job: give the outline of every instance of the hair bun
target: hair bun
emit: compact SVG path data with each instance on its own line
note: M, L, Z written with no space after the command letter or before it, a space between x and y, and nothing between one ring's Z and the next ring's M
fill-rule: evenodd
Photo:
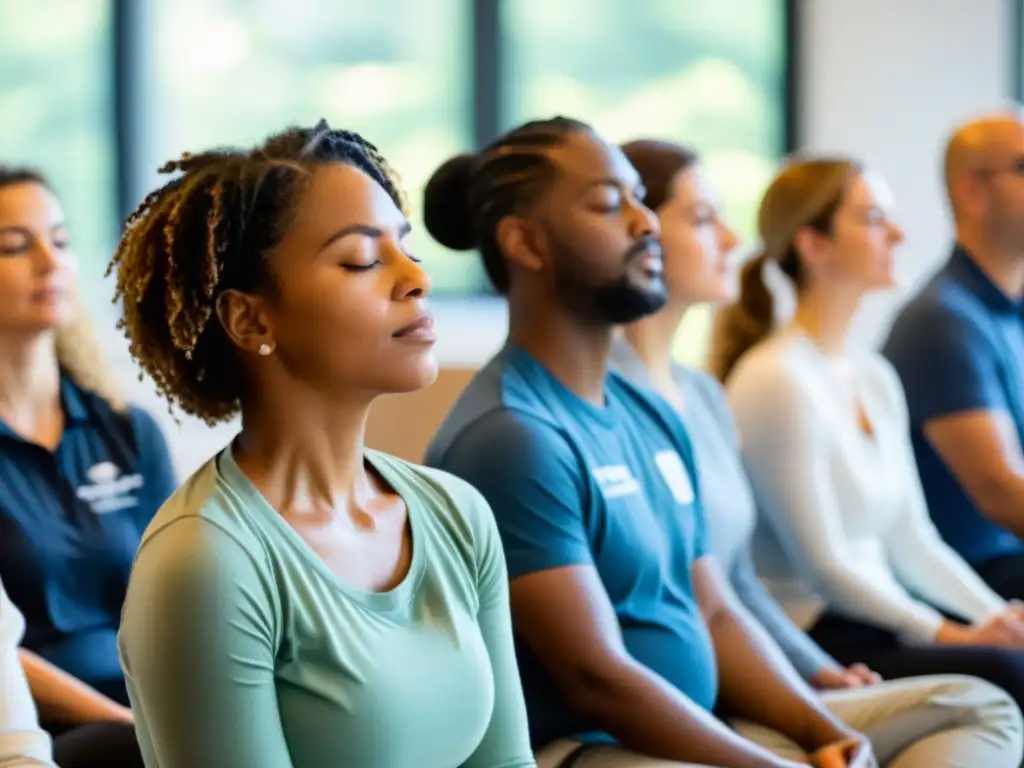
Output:
M430 235L443 246L456 251L472 250L477 244L469 207L469 194L472 175L478 156L471 154L460 154L448 160L433 173L424 190L423 207L424 224Z

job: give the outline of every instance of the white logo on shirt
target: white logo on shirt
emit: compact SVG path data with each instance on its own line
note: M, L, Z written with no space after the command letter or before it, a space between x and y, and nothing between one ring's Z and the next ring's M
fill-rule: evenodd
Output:
M640 486L626 465L609 465L593 469L592 474L604 497L609 500L641 492Z
M94 513L99 515L137 506L140 500L133 492L144 486L144 480L140 474L121 475L121 469L112 462L104 461L94 465L85 472L90 484L79 486L76 490L77 497L88 504Z
M96 464L86 471L86 476L91 482L96 484L113 482L121 472L118 466L111 462L101 462Z
M686 468L677 452L673 450L658 451L654 456L654 460L666 483L669 487L676 501L681 504L688 504L694 501L694 490Z

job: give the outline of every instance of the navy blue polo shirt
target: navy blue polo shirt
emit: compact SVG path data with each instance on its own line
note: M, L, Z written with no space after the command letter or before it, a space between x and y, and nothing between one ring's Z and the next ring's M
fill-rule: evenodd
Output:
M705 522L701 511L693 450L680 418L665 401L636 387L617 373L610 374L605 385L605 405L600 408L574 395L523 349L510 344L480 373L461 396L428 450L427 463L456 475L475 485L491 506L499 528L510 578L566 566L591 566L596 570L617 616L625 646L633 657L708 712L715 706L718 679L714 649L695 598L691 575L694 562L705 555ZM535 749L563 737L602 742L612 740L597 725L574 711L535 652L517 636L517 655Z
M20 437L0 420L0 580L27 622L23 645L78 678L123 702L123 681L118 659L116 635L132 562L146 525L175 488L172 464L163 436L152 417L136 408L117 413L103 399L77 386L66 374L60 384L65 423L62 439L53 452Z
M993 410L1008 414L1016 426L1019 439L1024 440L1024 324L1021 302L1008 297L982 270L961 246L956 246L948 263L898 315L883 352L896 368L906 392L911 424L911 438L931 516L943 537L970 563L980 564L997 557L1024 552L1024 547L1016 536L983 516L923 433L923 425L931 419L973 410Z

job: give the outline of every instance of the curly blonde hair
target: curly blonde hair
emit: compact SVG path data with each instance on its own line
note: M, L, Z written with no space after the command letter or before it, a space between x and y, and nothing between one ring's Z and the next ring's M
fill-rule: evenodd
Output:
M80 387L91 391L106 401L114 410L123 411L127 405L124 394L116 380L93 328L80 296L76 294L74 298L74 311L71 320L58 328L55 335L56 353L59 365ZM53 188L44 175L32 169L0 166L0 189L20 184L39 185L52 192Z

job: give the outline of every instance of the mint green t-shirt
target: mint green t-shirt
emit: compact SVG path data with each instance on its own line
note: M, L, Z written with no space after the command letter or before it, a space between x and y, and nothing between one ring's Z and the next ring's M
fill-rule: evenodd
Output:
M409 575L390 592L376 593L355 589L338 578L268 503L237 466L228 448L198 471L161 509L146 531L132 571L118 642L143 755L148 768L530 768L534 766L510 627L506 569L494 520L485 501L471 486L448 475L371 451L366 458L407 503L413 546Z

